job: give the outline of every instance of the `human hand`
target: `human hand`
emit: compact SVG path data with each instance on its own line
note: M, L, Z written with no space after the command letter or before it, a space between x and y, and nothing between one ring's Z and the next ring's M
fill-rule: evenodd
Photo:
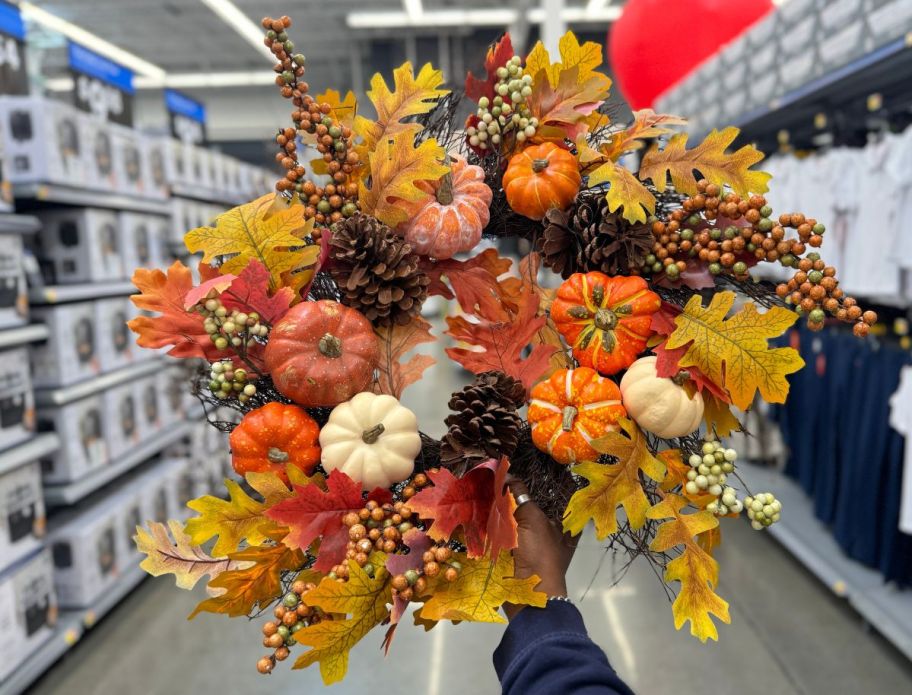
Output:
M530 501L518 507L515 513L518 529L518 546L513 550L514 564L514 577L522 579L536 574L541 580L535 589L549 596L567 596L567 591L565 575L575 550L578 539L562 532L558 526L551 522L534 502ZM508 481L508 486L515 497L529 493L526 485L514 477ZM504 604L504 610L508 618L512 619L524 606L513 604Z

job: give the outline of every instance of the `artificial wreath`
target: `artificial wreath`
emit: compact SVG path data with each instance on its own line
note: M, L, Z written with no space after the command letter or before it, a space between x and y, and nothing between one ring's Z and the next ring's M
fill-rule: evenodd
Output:
M713 131L690 149L679 118L640 110L629 124L615 124L604 105L612 81L599 71L603 47L566 33L554 60L539 42L525 58L515 55L507 34L488 50L483 77L468 75L463 95L444 90L442 72L405 63L394 71L392 86L375 74L368 94L378 118L357 115L354 96L330 90L313 97L304 78L306 61L288 37L289 17L262 20L282 95L293 102L292 125L277 132L278 161L286 172L274 193L233 209L185 236L190 253L203 252L197 278L180 262L161 270L136 270L134 304L150 313L130 322L141 346L207 362L193 382L213 424L229 432L234 468L244 483L226 480L227 499L207 495L189 503L195 517L137 530L144 568L153 575L173 573L184 589L206 576L210 595L194 611L265 617L260 673L295 654L295 669L318 663L327 684L343 678L350 648L375 627L386 625L386 649L410 606L416 623L430 630L439 620L504 622L497 609L505 602L543 606L536 578L514 579L510 549L516 546L515 502L504 485L508 472L524 480L541 508L573 534L593 521L597 537L658 566L676 590L672 616L701 640L717 639L716 621L730 622L728 604L717 594L719 519L746 512L757 530L778 521L782 507L770 492L747 495L737 488L736 452L722 444L757 397L779 404L788 396L787 376L804 366L795 349L769 346L802 315L815 330L829 317L851 323L861 337L877 319L840 290L834 271L817 255L826 228L798 212L775 216L763 197L769 175L752 168L763 156L750 144L728 152L739 130ZM443 440L428 437L399 397L434 361L413 348L436 340L419 310L429 295L455 300L462 313L447 319L450 358L477 376L452 397ZM481 236L523 236L534 250L516 268L492 249L474 253ZM794 269L793 278L775 288L754 281L749 271L762 261ZM564 280L555 292L537 284L541 264ZM621 155L640 150L638 171L621 165Z

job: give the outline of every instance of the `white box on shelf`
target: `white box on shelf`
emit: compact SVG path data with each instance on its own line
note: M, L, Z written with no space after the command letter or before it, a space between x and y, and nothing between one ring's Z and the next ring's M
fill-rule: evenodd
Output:
M204 148L190 144L185 145L186 150L188 178L187 183L197 188L207 189L211 188L211 172L208 160L208 151Z
M51 635L58 616L50 551L44 550L26 561L19 563L0 576L0 653L3 657L0 661L0 683L17 669L21 662L42 646Z
M912 4L907 0L869 0L870 5L866 8L865 16L871 39L871 48L877 48L912 31Z
M157 463L135 481L143 489L142 500L143 521L156 521L164 524L168 519L175 518L177 511L174 505L174 501L167 475L168 466Z
M747 40L748 47L753 51L775 43L775 38L780 22L780 18L777 12L771 12L762 19L753 24L744 34Z
M142 213L122 211L119 215L119 226L121 233L121 246L126 277L131 277L136 268L159 268L163 266L165 258L164 249L164 239L161 234L161 216Z
M0 234L0 328L16 326L26 323L28 319L28 298L23 265L23 246L22 237L17 234Z
M818 23L818 17L814 13L804 16L788 24L788 30L779 40L780 52L787 57L797 56L814 49L817 37L821 35L821 30Z
M154 438L161 430L168 412L167 404L162 402L159 385L159 374L137 380L132 384L137 410L140 441L148 441Z
M720 52L720 58L724 69L729 69L745 63L745 57L748 51L748 44L746 35L742 34L728 43Z
M867 29L864 22L854 22L842 28L836 28L819 42L819 51L823 69L830 71L840 67L864 54L866 50Z
M130 364L137 358L140 348L135 345L134 337L127 324L133 315L132 303L125 297L114 297L94 301L95 313L96 342L102 372L107 372Z
M781 3L777 11L783 21L783 25L787 26L790 28L797 22L801 21L808 16L814 15L822 0L789 0L788 2ZM823 0L824 3L830 0Z
M105 419L102 395L95 395L57 407L42 407L38 412L39 431L55 431L65 444L55 452L42 459L42 473L46 483L67 483L77 480L106 465L110 461L106 434L106 430L115 424Z
M65 512L59 526L50 533L48 542L54 563L54 583L59 605L64 608L83 608L91 605L116 583L123 571L118 556L118 529L116 509L109 504L107 499L102 499L89 506L76 508L71 512Z
M755 79L767 75L771 70L775 70L776 61L780 58L780 50L776 41L771 41L769 44L756 48L753 52L750 58L750 73Z
M143 556L138 550L133 539L137 526L144 526L146 521L143 515L143 489L136 484L137 481L132 481L116 491L109 499L109 504L115 509L116 525L116 544L118 556L125 571L139 564Z
M46 341L33 345L29 351L32 367L33 380L36 387L52 387L69 385L101 373L101 363L98 346L96 342L95 309L92 302L78 302L70 304L32 307L33 318L46 324L50 334Z
M5 171L8 180L13 183L55 183L69 185L85 185L87 174L88 144L83 141L82 132L85 114L62 102L36 97L3 97L0 101L0 110L3 120Z
M141 197L147 197L149 185L149 171L140 134L135 130L121 126L111 125L115 167L118 185L120 192Z
M184 184L187 180L187 170L186 151L183 143L173 138L164 138L165 162L166 177L169 185Z
M148 177L146 194L150 199L166 200L170 195L167 170L167 153L168 141L164 138L152 136L141 136L140 142L147 165Z
M29 348L20 346L0 351L0 450L14 446L30 438L36 428L36 417L29 365Z
M92 115L85 115L82 119L82 132L86 150L87 170L85 181L85 187L111 192L117 192L120 188L117 169L115 165L113 140L111 126L107 121Z
M838 31L849 24L857 21L862 22L866 13L875 9L872 5L883 4L884 0L817 0L817 13L820 24L826 34L831 34Z
M159 466L165 471L163 475L167 486L171 508L175 519L184 520L195 513L185 505L196 496L197 485L195 476L196 462L190 457L175 457L173 458L165 458Z
M75 284L126 279L126 274L121 251L117 214L111 211L94 208L68 208L56 210L43 210L36 213L42 225L38 235L39 247L37 251L48 284Z
M797 88L812 80L820 74L820 61L815 48L810 48L783 63L780 68L780 74L783 86L788 90Z
M42 492L40 463L34 461L0 475L0 572L41 546L46 530L45 508Z
M138 405L132 383L125 383L102 392L103 409L105 424L105 434L109 457L112 462L117 462L119 458L140 443L140 435Z

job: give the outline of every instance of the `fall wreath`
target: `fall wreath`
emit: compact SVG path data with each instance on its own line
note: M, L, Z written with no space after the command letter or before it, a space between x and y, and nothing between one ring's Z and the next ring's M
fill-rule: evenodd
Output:
M716 621L730 622L728 604L717 594L719 519L746 513L758 531L780 519L781 505L771 493L739 491L735 451L722 444L757 397L779 404L788 396L787 376L804 366L795 349L769 346L801 316L816 330L829 318L850 322L861 337L877 319L840 290L834 270L817 255L826 228L798 212L774 216L763 196L769 175L753 168L763 156L749 144L729 152L738 129L714 130L692 148L678 118L639 110L629 124L615 124L604 104L612 81L599 71L603 47L565 34L556 60L538 43L523 60L505 35L488 50L485 76L468 75L463 95L446 91L441 71L405 63L394 71L392 86L375 74L368 94L378 118L358 116L354 96L329 90L314 97L304 79L305 61L288 36L290 18L262 20L281 93L293 103L292 125L277 132L278 161L286 172L273 193L233 209L186 235L187 250L203 254L197 277L179 261L166 270L136 270L134 303L149 314L130 321L141 346L206 361L193 383L213 424L229 432L234 468L244 482L226 481L227 499L207 495L188 503L197 517L139 528L136 540L150 574L173 573L184 589L206 576L211 595L195 610L238 616L269 614L261 632L269 652L256 665L265 674L295 651L295 669L318 663L327 684L343 678L350 648L376 626L386 625L385 648L411 605L415 623L430 630L438 620L504 622L498 610L504 602L544 605L536 578L513 579L510 549L516 545L515 503L504 482L508 473L522 478L543 510L574 534L593 521L597 538L658 566L675 591L673 620L701 640L717 639ZM443 439L427 437L399 397L434 360L411 350L436 339L420 309L429 295L454 300L461 312L446 319L449 357L477 376L452 396ZM517 265L490 249L475 253L481 238L513 235L529 240L534 250ZM793 278L775 288L752 279L751 268L762 261L793 269ZM564 278L556 292L538 285L541 266ZM622 155L639 151L638 171L621 165Z

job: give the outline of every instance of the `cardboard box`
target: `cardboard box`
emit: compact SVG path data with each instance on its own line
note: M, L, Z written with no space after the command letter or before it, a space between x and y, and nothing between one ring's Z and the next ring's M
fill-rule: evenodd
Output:
M156 374L136 381L132 385L134 392L134 398L137 408L138 425L140 441L148 441L153 439L162 429L167 416L169 422L174 422L170 417L165 415L168 411L168 403L163 401L161 397L161 390L158 383L161 377Z
M40 547L46 531L45 509L42 492L40 463L34 461L0 475L0 572Z
M23 265L23 244L21 235L15 234L0 234L0 328L24 325L28 320L28 297Z
M50 533L48 544L51 550L54 567L54 583L59 605L64 608L86 608L96 601L117 582L123 571L118 555L118 539L117 510L104 498L89 506L77 508L63 517L59 526Z
M870 37L871 49L877 48L912 31L912 4L907 0L869 0L869 5L864 12Z
M102 395L95 395L58 407L42 407L38 412L39 430L44 431L56 431L64 445L42 460L42 473L46 482L65 483L76 480L107 464L109 460L107 428L115 424L106 417Z
M87 172L84 183L85 187L114 193L120 189L119 173L115 165L113 138L111 126L107 121L91 115L85 115L82 121L83 140L86 145Z
M138 481L134 480L118 490L108 500L109 505L115 510L116 526L116 547L118 556L125 571L137 566L144 556L137 548L133 539L137 526L144 526L146 521L143 509L143 489L138 485Z
M834 27L833 32L828 34L819 41L819 52L823 69L827 71L836 69L861 56L866 52L866 44L867 30L864 22L854 22L842 28Z
M141 136L141 146L144 151L148 171L147 196L152 199L166 200L170 195L167 158L168 140L160 137L146 136Z
M141 350L134 342L134 336L127 324L133 313L132 304L127 297L113 297L94 301L95 315L96 341L102 372L108 372L132 363L138 357Z
M862 21L866 12L877 11L875 6L884 4L885 0L817 0L817 17L824 34L831 34L836 32L851 23L858 21Z
M58 614L57 602L54 589L53 570L49 551L45 550L11 568L0 575L0 653L3 657L0 661L0 683L14 672L24 660L42 646L52 633Z
M148 196L150 174L141 137L137 131L117 125L111 125L114 158L118 189L122 193L144 197Z
M29 351L32 366L33 382L36 387L52 387L69 385L101 373L101 362L97 340L95 308L92 302L78 302L70 304L33 307L32 312L33 318L46 324L49 330L49 339L33 345Z
M176 518L177 514L173 492L169 479L169 470L171 466L167 462L163 465L159 462L136 480L136 484L140 486L143 491L141 497L143 517L144 521L156 521L162 523L166 523L168 519ZM165 463L169 459L164 459Z
M171 517L183 521L196 513L186 506L187 502L197 497L197 483L195 475L198 463L190 457L180 457L166 458L155 468L160 468L164 471L163 475L170 499Z
M90 208L66 208L55 210L43 210L36 213L43 225L37 236L39 244L37 252L45 280L49 284L76 284L127 279L127 274L122 260L117 214L112 211Z
M58 101L34 97L3 97L0 101L0 112L3 122L5 172L8 180L13 183L25 183L44 182L68 185L85 185L88 173L87 143L83 141L83 123L87 116L73 107Z
M131 277L136 268L161 268L164 264L165 259L164 238L162 234L162 216L123 211L118 214L123 262L125 270L125 277Z
M209 189L212 185L211 176L212 171L208 159L208 150L191 144L185 144L185 159L187 166L188 178L186 182L187 184L197 188Z
M125 383L107 390L101 394L103 406L105 436L110 460L115 461L140 443L139 410L133 383Z
M29 368L29 348L20 346L0 351L0 450L9 448L30 438L36 427L36 417L31 378Z

